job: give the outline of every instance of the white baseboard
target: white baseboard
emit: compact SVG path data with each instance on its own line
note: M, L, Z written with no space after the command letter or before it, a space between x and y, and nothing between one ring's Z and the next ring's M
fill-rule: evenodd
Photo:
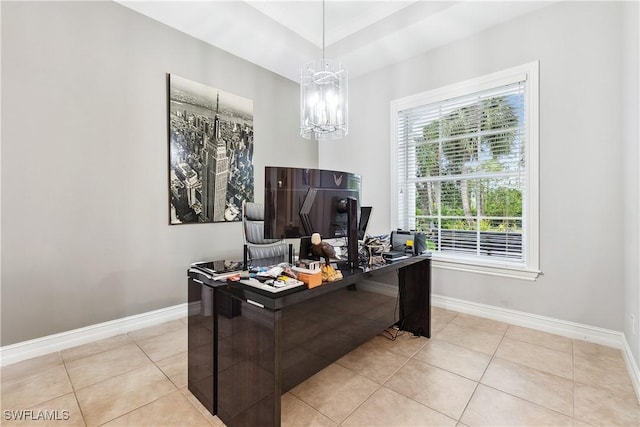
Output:
M635 360L628 342L625 337L623 352L627 370L631 379L635 392L639 402L640 402L640 371L638 366Z
M35 357L87 343L155 325L187 316L187 303L130 316L55 334L22 342L0 347L0 366L4 366Z
M567 337L591 342L620 349L623 353L623 357L637 397L640 403L640 371L632 353L627 340L623 332L605 329L597 327L523 312L499 307L493 306L437 295L432 295L431 301L433 306L500 321L511 324Z
M548 317L510 309L437 295L432 295L432 305L438 307L500 321L511 324L538 330L567 337L591 342L620 349L624 347L623 340L624 336L622 332L604 329L597 327Z

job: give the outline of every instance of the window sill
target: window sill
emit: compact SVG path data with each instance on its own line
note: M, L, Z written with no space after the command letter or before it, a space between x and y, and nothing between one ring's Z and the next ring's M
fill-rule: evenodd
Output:
M475 259L461 258L454 258L450 256L443 256L436 253L432 253L432 267L458 271L497 276L522 280L531 281L535 281L541 273L540 271L514 265L510 265L506 263L479 262Z

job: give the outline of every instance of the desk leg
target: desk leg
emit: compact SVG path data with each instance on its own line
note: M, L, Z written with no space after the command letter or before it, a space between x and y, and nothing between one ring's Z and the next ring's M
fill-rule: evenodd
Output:
M424 336L430 339L431 327L431 306L430 302L431 292L431 259L424 259L426 260L399 269L399 276L398 280L400 295L400 322L401 328L414 334Z
M280 346L281 328L280 321L281 313L262 308L218 292L216 298L218 309L217 322L218 326L217 403L217 414L226 425L231 427L244 426L280 426L281 391ZM230 306L232 310L225 311L221 308Z

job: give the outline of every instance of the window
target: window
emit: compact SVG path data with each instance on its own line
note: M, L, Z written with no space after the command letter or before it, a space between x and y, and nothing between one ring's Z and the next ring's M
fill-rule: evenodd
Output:
M534 280L538 273L538 62L391 102L392 128L392 202L398 203L392 211L392 219L398 228L424 231L436 266Z

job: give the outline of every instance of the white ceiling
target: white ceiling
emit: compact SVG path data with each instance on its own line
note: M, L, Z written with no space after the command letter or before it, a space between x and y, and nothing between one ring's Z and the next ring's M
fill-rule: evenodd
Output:
M325 56L329 59L340 59L347 67L351 78L409 58L551 4L547 1L413 1L391 0L364 1L328 0L325 5ZM121 4L151 18L297 82L302 63L322 58L322 1L279 1L273 0L251 1L138 1L116 0Z

